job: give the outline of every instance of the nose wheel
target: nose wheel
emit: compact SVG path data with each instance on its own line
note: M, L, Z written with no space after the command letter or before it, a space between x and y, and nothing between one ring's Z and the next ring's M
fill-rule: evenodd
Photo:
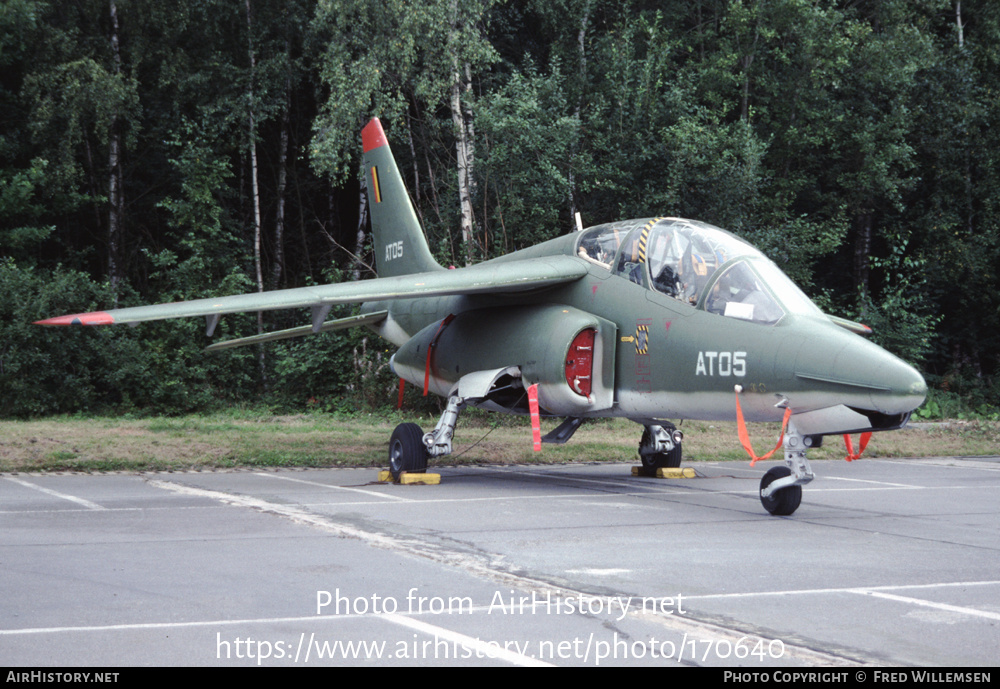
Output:
M770 492L766 490L775 480L791 476L791 469L786 466L778 466L770 469L762 478L760 484L760 497L762 505L770 514L778 516L786 516L792 514L799 507L802 497L802 489L800 485L793 485Z
M785 462L785 466L772 467L761 479L759 493L762 505L771 515L786 516L795 512L801 503L802 495L802 486L813 480L814 475L810 468L806 455L807 448L813 444L813 439L802 435L796 428L794 415L789 422L783 439Z

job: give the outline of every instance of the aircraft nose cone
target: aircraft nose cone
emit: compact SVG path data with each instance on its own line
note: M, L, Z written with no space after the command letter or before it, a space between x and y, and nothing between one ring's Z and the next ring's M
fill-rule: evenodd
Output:
M888 415L907 414L920 406L926 398L927 388L923 377L914 367L872 342L853 335L837 359L843 373L853 379L857 384L866 387L870 404L867 408Z
M884 361L878 376L878 383L885 391L873 391L871 397L877 411L888 414L899 414L911 412L920 406L926 398L927 392L926 382L920 373L912 366L901 360L892 357L893 361Z
M868 340L839 329L823 331L822 336L806 339L798 349L796 359L796 377L813 387L826 403L834 402L859 409L865 409L888 415L899 415L911 412L921 405L926 397L927 387L922 375L912 366Z
M927 389L924 379L914 367L870 341L854 337L838 358L841 364L849 364L853 370L850 375L861 385L866 386L871 404L868 408L884 414L892 415L909 413L921 405L926 397Z

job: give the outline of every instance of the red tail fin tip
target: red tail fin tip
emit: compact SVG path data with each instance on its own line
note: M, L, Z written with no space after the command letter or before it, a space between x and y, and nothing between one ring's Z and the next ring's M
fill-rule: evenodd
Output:
M379 118L374 118L362 129L362 135L363 151L366 153L374 149L387 145L387 140L380 122Z

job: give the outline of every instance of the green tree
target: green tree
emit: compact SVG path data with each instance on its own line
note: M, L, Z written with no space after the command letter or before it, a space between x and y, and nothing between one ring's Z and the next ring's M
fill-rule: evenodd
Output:
M969 1L944 3L949 11L936 14L934 26L936 61L919 76L919 110L915 112L913 137L921 174L919 184L908 200L908 219L924 262L924 291L941 318L928 362L938 384L982 401L996 398L1000 351L996 335L1000 330L1000 291L997 284L1000 261L1000 99L1000 49L1000 10L994 3Z
M348 0L333 0L319 4L313 26L316 43L322 46L319 73L328 93L315 123L316 132L311 149L314 166L339 182L356 169L357 153L356 137L361 125L376 114L402 125L387 124L390 136L404 128L412 160L402 157L402 164L417 171L417 153L412 142L428 136L437 138L443 133L456 153L448 183L439 168L437 174L429 161L430 174L453 190L448 208L457 206L464 262L473 260L474 220L475 138L472 82L496 57L484 32L484 18L493 0L442 0L378 4ZM439 231L450 233L450 213L438 207L438 213L445 221ZM449 112L451 129L443 128L438 112ZM425 133L415 136L411 121ZM454 246L449 235L443 244ZM432 236L432 246L442 243Z

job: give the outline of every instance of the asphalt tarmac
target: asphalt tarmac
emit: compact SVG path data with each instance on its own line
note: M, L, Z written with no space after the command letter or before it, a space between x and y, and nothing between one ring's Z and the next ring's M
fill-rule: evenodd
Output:
M757 498L758 480L772 462L752 468L745 462L693 463L699 478L670 480L632 477L629 464L440 468L440 486L377 484L375 469L347 469L84 475L0 474L0 666L375 666L512 665L603 666L666 665L760 668L825 667L872 673L866 666L994 666L1000 652L1000 456L970 459L813 461L817 479L805 488L801 507L790 517L768 516Z

